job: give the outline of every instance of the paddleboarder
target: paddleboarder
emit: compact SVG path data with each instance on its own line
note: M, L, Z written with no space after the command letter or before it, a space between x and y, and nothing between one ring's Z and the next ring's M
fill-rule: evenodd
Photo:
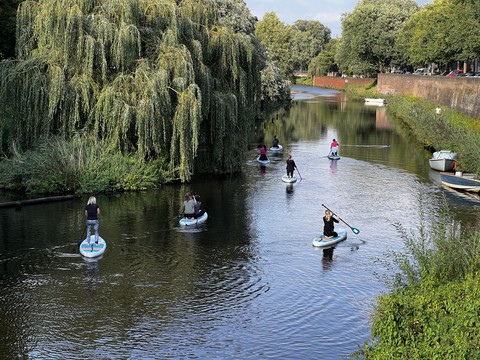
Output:
M333 139L333 140L330 147L330 151L332 155L337 156L338 154L337 155L339 145L338 141L335 140L337 139Z
M325 215L323 218L324 224L324 228L323 232L324 236L328 238L337 237L338 235L334 230L334 223L338 223L341 219L338 215L332 216L331 212L328 210L325 211Z
M85 210L86 221L87 233L88 245L90 245L91 226L93 226L95 234L95 243L98 244L99 230L99 223L98 216L100 213L100 209L96 202L96 198L92 195L88 200Z
M286 167L288 179L292 179L294 170L296 167L295 161L292 159L292 155L289 155L287 160L286 161Z

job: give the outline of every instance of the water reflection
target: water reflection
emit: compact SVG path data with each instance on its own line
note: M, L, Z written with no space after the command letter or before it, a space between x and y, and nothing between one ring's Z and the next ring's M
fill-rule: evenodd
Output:
M398 250L404 246L392 223L408 221L407 228L416 228L415 220L404 214L416 214L421 206L434 216L443 190L428 177L428 160L416 143L378 117L376 110L346 100L341 93L316 89L289 110L271 118L260 131L261 143L277 134L282 140L285 154L294 153L300 179L294 184L284 184L280 179L285 172L284 154L262 169L254 159L258 155L254 140L240 175L195 177L190 184L169 184L156 191L96 196L102 207L101 233L110 246L102 259L88 264L74 247L84 225L84 199L29 208L0 210L0 347L4 358L205 358L240 359L281 358L340 359L356 350L370 335L369 325L370 303L386 290L374 274L386 271L377 261L388 250ZM311 240L323 225L321 203L334 203L338 213L363 230L361 235L351 235L334 249L312 249ZM183 195L187 191L200 193L209 215L205 227L187 230L179 227L177 215L181 210ZM342 145L342 159L334 163L326 158L331 138L339 138ZM458 217L474 217L480 210L459 201ZM320 335L322 341L305 341ZM428 195L419 203L421 192Z

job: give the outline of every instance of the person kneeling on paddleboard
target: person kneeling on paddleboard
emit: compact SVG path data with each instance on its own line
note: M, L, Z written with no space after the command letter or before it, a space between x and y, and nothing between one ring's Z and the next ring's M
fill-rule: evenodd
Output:
M324 228L323 233L325 237L329 238L333 237L337 237L338 235L334 230L334 223L339 223L339 219L340 221L342 219L337 215L336 214L334 218L330 212L331 211L327 210L325 211L325 215L323 218L324 224Z

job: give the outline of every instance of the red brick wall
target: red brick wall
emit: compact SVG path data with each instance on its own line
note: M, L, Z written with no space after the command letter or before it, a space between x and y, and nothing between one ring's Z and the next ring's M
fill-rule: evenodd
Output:
M378 74L378 80L377 89L379 93L386 94L395 94L410 95L438 103L465 113L474 118L480 118L480 78L458 77L434 76L429 76L402 74Z
M344 78L340 77L335 77L322 76L318 77L313 77L313 85L319 87L331 88L342 89L349 85L366 86L370 85L376 80L371 78L354 78L348 77Z

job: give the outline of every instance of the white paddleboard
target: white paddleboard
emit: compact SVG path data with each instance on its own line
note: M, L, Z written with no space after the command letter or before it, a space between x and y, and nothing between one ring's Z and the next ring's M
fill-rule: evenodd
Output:
M319 235L313 239L312 244L313 246L318 247L329 247L334 245L346 239L347 237L347 231L342 228L338 228L334 230L336 231L338 235L337 237L328 238L323 235Z
M289 179L287 175L283 175L282 177L282 181L286 183L293 183L297 181L297 178L294 176L293 176L290 178Z
M105 252L107 246L105 240L99 236L98 239L98 244L95 243L95 235L91 235L90 238L90 246L87 240L89 239L84 239L80 245L79 250L81 254L82 255L89 258L97 257L101 255Z

